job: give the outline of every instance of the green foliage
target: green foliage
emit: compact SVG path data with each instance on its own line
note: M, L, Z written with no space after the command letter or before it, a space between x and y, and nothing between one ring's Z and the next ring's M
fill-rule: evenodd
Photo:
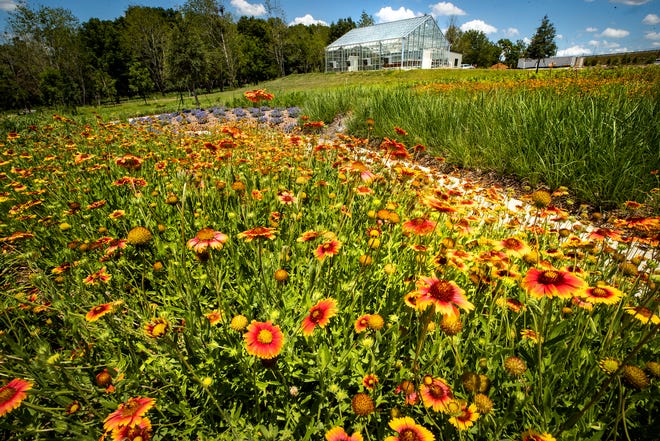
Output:
M543 18L541 23L526 50L526 57L539 61L542 59L555 55L557 50L557 47L555 42L556 32L554 25L550 22L548 17L546 14ZM538 70L538 63L537 65L537 72Z

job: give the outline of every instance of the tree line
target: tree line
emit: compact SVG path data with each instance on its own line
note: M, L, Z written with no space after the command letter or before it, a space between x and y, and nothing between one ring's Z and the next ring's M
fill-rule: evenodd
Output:
M340 19L329 25L286 25L282 14L266 0L267 18L241 17L237 19L225 10L222 0L188 0L178 9L157 7L129 6L123 15L113 20L90 19L82 23L67 9L42 6L32 8L23 0L10 14L0 48L0 109L30 109L36 106L49 106L73 109L82 105L118 102L122 99L140 97L145 100L154 93L164 94L174 92L190 94L196 98L198 93L252 84L295 73L323 72L325 68L325 47L351 29L374 24L373 18L364 12L357 23L351 18ZM489 66L501 60L512 68L526 48L522 41L501 40L496 44L489 41L483 32L475 31L462 32L453 22L445 33L453 51L462 52L464 62L478 66Z

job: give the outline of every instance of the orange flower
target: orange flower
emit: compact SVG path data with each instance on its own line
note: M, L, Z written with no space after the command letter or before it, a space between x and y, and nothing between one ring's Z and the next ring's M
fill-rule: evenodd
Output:
M12 380L4 386L0 387L0 417L10 412L19 406L20 404L27 396L26 392L32 388L33 383L22 379L17 378Z
M547 433L541 433L536 431L532 429L530 429L522 433L522 441L556 441L556 439L551 435Z
M147 335L152 338L157 338L161 337L165 335L169 329L169 323L166 319L158 317L153 319L145 325L144 330Z
M423 218L415 218L402 223L402 229L404 233L419 235L419 236L432 234L431 233L435 230L436 222Z
M360 316L356 321L354 325L354 326L356 333L360 333L365 331L368 327L368 323L370 316L371 315L367 314Z
M205 316L209 321L210 325L215 325L219 323L222 319L223 315L222 311L211 311L213 312L206 313Z
M197 253L203 252L208 247L218 250L222 249L224 244L228 238L225 234L207 227L200 230L194 238L190 239L187 243L187 247L193 250Z
M434 277L423 277L417 283L420 294L416 304L423 309L429 305L433 305L436 313L449 314L454 315L458 314L457 306L467 311L474 309L474 305L467 300L464 295L465 291L459 287L452 281L441 280Z
M242 232L237 235L238 238L245 239L246 242L249 242L255 239L267 239L271 240L275 239L275 234L276 230L273 228L259 226L249 230Z
M95 306L86 314L85 319L89 322L93 322L97 320L103 316L113 311L114 306L118 305L122 303L120 300L115 302L107 303Z
M399 418L393 418L389 423L390 428L397 432L398 436L390 436L384 439L387 441L434 441L434 436L428 429L418 424L410 417L403 417Z
M297 201L297 199L293 193L286 191L282 191L278 193L278 198L281 203L287 205L295 204Z
M379 381L378 377L374 374L368 374L363 377L362 383L365 388L369 390L373 390L378 383Z
M451 417L449 420L450 423L460 430L468 430L474 423L478 419L480 415L477 411L477 408L475 404L472 404L468 406L464 403L462 403L461 409L459 414Z
M258 103L263 100L264 101L269 101L273 99L274 95L268 92L264 89L254 89L256 90L248 91L244 92L244 97L248 100L254 103Z
M345 432L343 428L339 427L335 427L327 431L324 438L328 441L363 441L363 437L359 432L355 432L350 436Z
M568 272L554 269L555 268L540 270L532 267L527 273L522 283L523 288L527 290L532 297L539 299L545 296L549 297L570 298L575 294L583 290L586 284L583 280Z
M112 441L148 441L151 437L152 428L150 420L147 418L142 418L139 423L132 425L126 425L117 427L112 430Z
M322 260L328 256L332 256L337 255L342 244L340 241L335 240L331 240L322 244L318 246L314 253L318 260Z
M100 281L106 283L108 283L112 276L106 272L106 267L104 266L98 271L88 276L84 279L84 283L91 285L96 285Z
M423 384L420 387L420 393L424 406L433 408L433 410L437 412L441 411L445 411L446 404L453 399L453 394L450 386L441 378L434 378L427 374L424 378Z
M126 402L119 405L118 409L107 417L104 422L104 429L108 431L125 426L137 426L142 422L144 414L155 405L155 399L146 397L138 397L134 398L131 398Z
M278 325L273 326L271 321L261 322L252 321L252 323L248 326L247 331L244 335L247 351L250 355L254 355L263 359L270 359L276 357L280 352L284 343L284 337Z
M303 335L310 336L317 325L322 328L326 326L329 321L329 319L337 314L338 310L336 306L336 300L329 298L320 301L310 309L310 314L303 319L302 327Z

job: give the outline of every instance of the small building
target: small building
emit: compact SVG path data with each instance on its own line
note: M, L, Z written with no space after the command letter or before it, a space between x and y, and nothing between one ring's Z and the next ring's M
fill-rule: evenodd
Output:
M450 52L449 55L449 63L450 67L455 68L461 68L462 64L462 53Z
M548 57L540 60L538 67L542 69L547 68L552 68L571 67L580 68L584 66L584 57L568 56L557 56L553 57ZM518 61L517 69L536 69L537 59L521 58Z
M391 69L425 69L445 67L450 67L449 44L433 18L428 15L378 24L371 26L353 29L326 47L325 52L325 72L337 72Z

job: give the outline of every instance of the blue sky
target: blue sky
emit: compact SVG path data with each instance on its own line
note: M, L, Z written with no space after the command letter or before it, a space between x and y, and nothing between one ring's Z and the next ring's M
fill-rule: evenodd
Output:
M660 0L457 0L453 1L413 0L402 1L384 0L339 0L327 1L291 0L270 0L270 5L278 7L275 15L282 16L287 23L321 23L329 24L341 18L350 17L358 21L363 9L379 23L426 14L433 15L441 29L446 29L452 16L463 30L474 29L485 32L493 43L502 38L530 40L546 13L557 30L558 55L574 55L610 53L660 48ZM92 17L103 19L113 19L122 15L129 5L157 6L174 8L183 4L184 0L27 0L30 6L42 5L69 9L82 23ZM268 14L265 0L224 0L226 10L236 16L249 15L266 18ZM0 0L0 25L3 30L8 12L13 8L17 0Z

